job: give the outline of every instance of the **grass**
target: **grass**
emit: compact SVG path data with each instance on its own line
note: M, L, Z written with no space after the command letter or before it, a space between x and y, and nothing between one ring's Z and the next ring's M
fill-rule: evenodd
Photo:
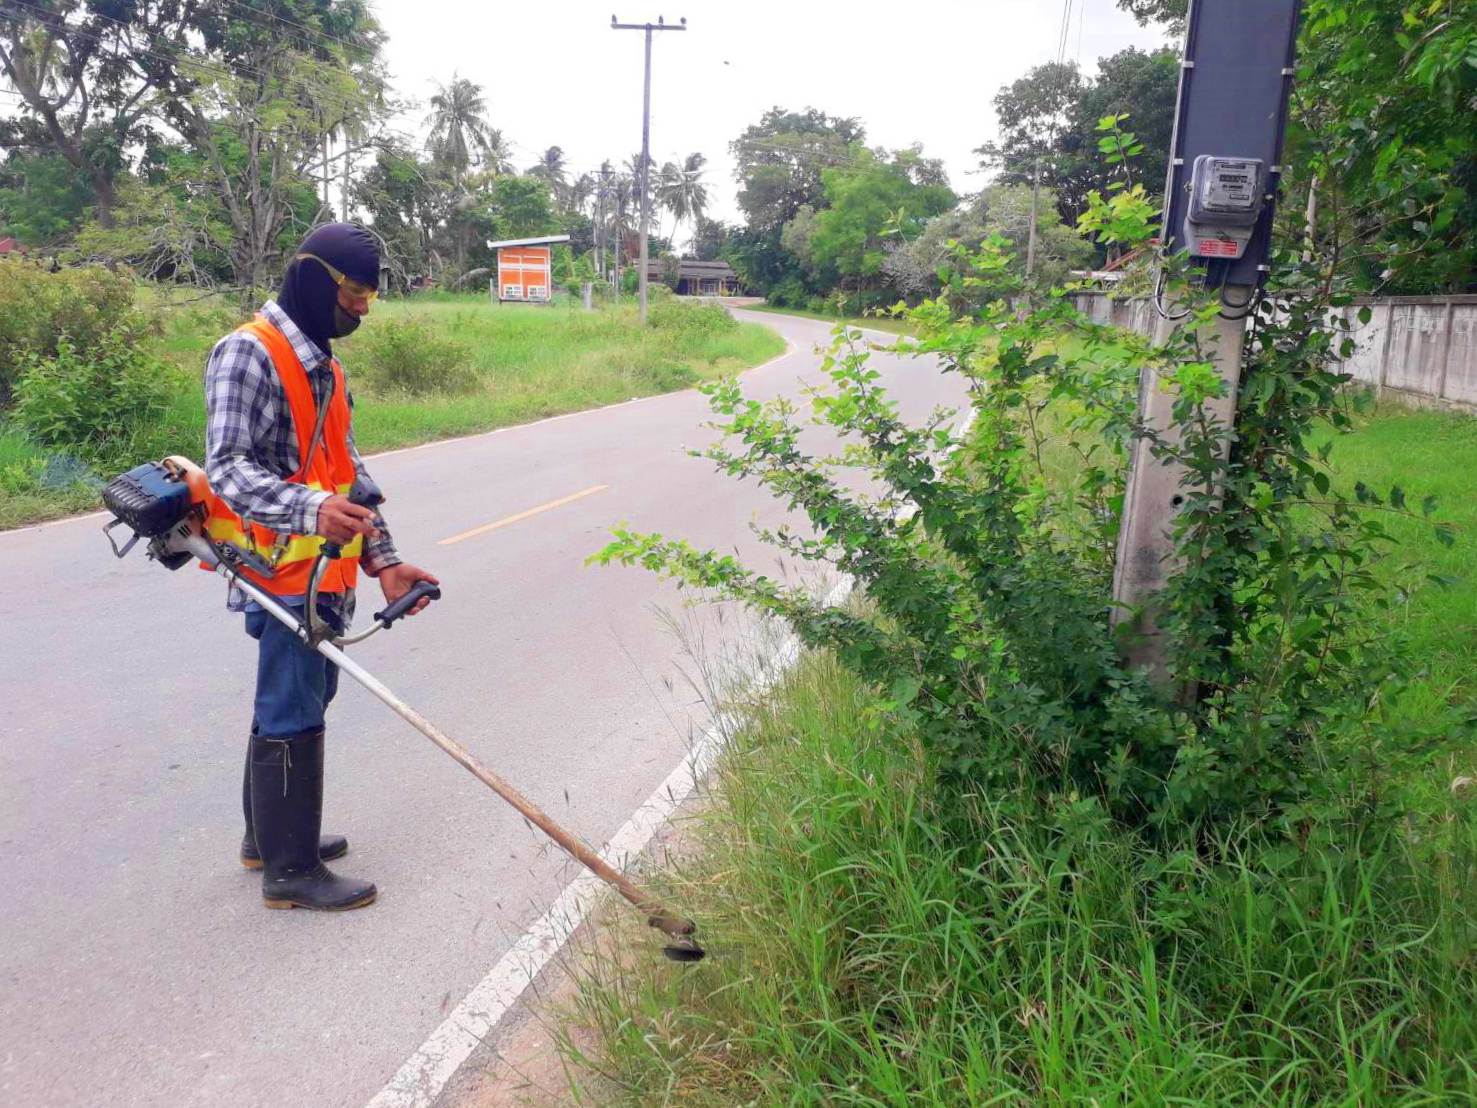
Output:
M471 387L453 394L410 395L391 386L376 390L361 382L356 384L355 436L359 448L366 453L496 428L668 391L749 368L783 352L784 341L771 329L752 323L717 322L690 305L660 301L652 307L651 326L642 331L633 306L587 313L576 306L491 305L484 296L444 297L381 303L357 335L338 346L352 383L357 361L374 355L376 328L389 324L411 325L451 345L466 361ZM204 443L204 406L200 375L212 345L237 322L233 312L210 301L183 304L153 293L145 298L161 322L152 352L181 370L181 385L158 420L138 432L133 451L139 461L176 452L199 457ZM59 477L44 477L53 456L28 443L18 430L0 425L0 529L96 507L97 476L79 483L71 466ZM395 366L387 366L379 377L393 382Z
M836 313L824 312L766 304L747 305L744 310L794 316L834 323L845 323L851 326L899 334L913 334L913 329L909 321L888 316L875 317L844 316Z
M660 875L662 894L696 916L711 957L693 968L664 964L625 913L610 922L619 933L587 956L563 1045L577 1070L604 1075L599 1103L688 1105L1277 1104L1467 1104L1477 1092L1473 905L1477 831L1469 808L1457 806L1424 826L1426 854L1398 836L1319 852L1269 851L1233 838L1206 851L1150 852L1125 834L1096 826L1066 842L984 796L944 796L925 755L907 731L866 722L873 695L827 657L813 654L751 718L718 769L711 804L688 824L694 857ZM949 831L941 808L960 816Z
M1385 406L1361 421L1356 432L1337 441L1331 458L1339 481L1350 489L1357 480L1382 493L1399 484L1417 505L1427 495L1438 498L1437 519L1454 525L1458 541L1448 548L1433 540L1429 523L1392 516L1383 522L1399 544L1385 571L1402 589L1403 602L1392 620L1391 630L1400 633L1413 655L1423 660L1429 673L1403 705L1407 714L1422 719L1433 717L1443 704L1477 704L1477 565L1473 545L1477 540L1477 418L1462 414ZM1430 585L1428 575L1450 579L1446 588Z
M914 734L869 712L877 696L824 654L806 656L770 700L753 705L716 771L708 804L685 825L692 848L653 879L668 901L695 915L713 956L695 968L653 961L638 922L613 918L614 937L586 955L562 1045L576 1073L602 1074L598 1102L639 1105L1316 1104L1472 1104L1477 1097L1477 956L1477 768L1467 734L1412 766L1407 820L1381 833L1336 828L1303 851L1243 835L1153 850L1131 834L1097 822L1070 834L1040 812L1006 807L1002 798L946 793ZM1429 523L1389 517L1399 550L1379 571L1404 590L1403 603L1379 617L1426 669L1400 709L1416 725L1455 705L1477 716L1477 588L1471 542L1477 531L1477 419L1383 407L1338 440L1332 457L1340 484L1402 485L1412 503L1434 494L1459 537L1451 549L1436 541ZM1456 579L1443 589L1426 581L1429 574Z

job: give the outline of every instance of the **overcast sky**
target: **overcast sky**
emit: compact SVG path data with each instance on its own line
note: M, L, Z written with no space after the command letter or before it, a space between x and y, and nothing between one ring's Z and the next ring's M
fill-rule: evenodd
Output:
M655 161L678 160L694 150L707 156L710 215L731 221L738 217L728 143L772 105L856 116L865 123L869 144L897 147L921 141L926 154L942 158L957 192L981 188L971 150L996 134L992 98L1000 87L1056 56L1065 0L913 0L899 3L748 0L743 3L642 0L635 7L588 0L374 0L373 7L388 37L387 58L397 93L423 102L454 73L483 85L492 121L510 142L519 168L527 168L548 145L561 145L573 171L593 171L605 157L620 162L640 150L643 34L609 29L612 13L625 23L686 16L689 30L654 35L651 145ZM1156 47L1163 36L1139 26L1110 0L1075 0L1066 56L1094 73L1096 59L1129 46ZM396 124L422 134L425 106Z

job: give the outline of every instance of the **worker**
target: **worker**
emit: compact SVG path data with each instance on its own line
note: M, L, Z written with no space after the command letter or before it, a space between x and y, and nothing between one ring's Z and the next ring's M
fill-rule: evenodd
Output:
M366 475L351 430L352 401L331 343L356 331L378 294L379 252L375 238L361 226L336 222L314 229L290 259L277 298L266 301L255 319L216 343L205 370L206 474L226 518L207 521L214 535L222 524L275 567L272 575L245 574L302 616L308 571L323 541L342 544L343 556L324 578L316 611L337 635L352 622L358 569L377 579L388 604L422 581L437 583L436 577L402 560L381 517L345 496L356 475ZM227 606L244 614L246 632L258 644L255 695L243 786L245 833L239 853L243 866L263 869L262 895L268 907L343 910L369 905L377 895L374 883L335 875L324 863L348 851L345 837L321 834L326 709L337 691L338 670L232 584Z

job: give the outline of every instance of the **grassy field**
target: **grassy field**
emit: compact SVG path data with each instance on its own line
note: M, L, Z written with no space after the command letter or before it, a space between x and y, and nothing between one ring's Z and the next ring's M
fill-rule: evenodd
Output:
M651 327L640 329L633 306L587 313L575 306L490 305L484 296L383 302L354 337L338 347L355 392L356 443L366 453L509 425L667 391L749 368L783 352L784 342L771 330L756 324L734 324L680 303L653 304ZM160 324L154 351L180 374L178 385L158 419L137 434L133 452L139 460L177 452L199 457L203 447L204 415L200 375L212 344L236 322L230 311L198 305L155 305ZM74 481L78 470L28 442L18 431L0 426L0 529L95 507L95 487ZM398 326L403 340L436 343L446 358L458 362L457 388L410 393L396 384L395 350L381 340Z
M683 826L689 847L653 880L672 903L695 915L712 956L694 968L662 963L639 921L617 912L600 947L587 951L562 1046L594 1103L699 1105L1266 1104L1471 1104L1477 1096L1477 959L1477 789L1477 759L1464 733L1413 769L1407 820L1382 834L1303 851L1234 837L1159 850L1109 826L1070 843L1005 816L990 796L945 796L928 755L909 731L870 716L875 695L825 655L808 655L769 700L756 704L716 771L709 802ZM1427 669L1404 708L1414 719L1453 704L1477 715L1477 588L1472 579L1477 518L1477 419L1383 408L1335 445L1337 479L1441 499L1440 517L1459 528L1455 547L1441 546L1426 523L1390 519L1400 549L1382 570L1408 589L1404 603L1382 617ZM1424 583L1431 573L1459 578L1447 589Z

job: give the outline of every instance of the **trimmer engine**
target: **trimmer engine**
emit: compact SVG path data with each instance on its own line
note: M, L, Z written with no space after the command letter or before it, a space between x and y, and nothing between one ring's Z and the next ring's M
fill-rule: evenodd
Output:
M148 555L173 570L183 565L193 557L186 545L187 539L199 534L203 507L198 510L186 469L170 459L162 463L146 462L109 481L102 494L104 503L115 519L103 528L117 557L124 557L141 538L149 540ZM133 532L133 537L120 548L114 541L110 531L121 523Z

